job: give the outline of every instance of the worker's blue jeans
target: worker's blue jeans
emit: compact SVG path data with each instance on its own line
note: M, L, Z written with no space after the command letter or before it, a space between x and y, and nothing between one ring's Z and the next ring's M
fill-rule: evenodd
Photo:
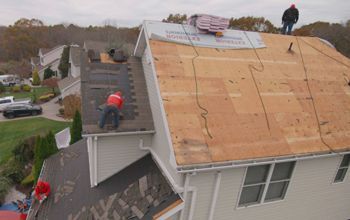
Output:
M287 34L290 35L291 35L292 30L294 23L295 22L284 22L282 30L282 34L286 34L286 30L287 30Z
M119 125L119 109L114 105L106 105L102 111L101 112L99 122L99 127L102 128L104 127L106 120L107 116L111 113L113 114L113 125L116 129Z

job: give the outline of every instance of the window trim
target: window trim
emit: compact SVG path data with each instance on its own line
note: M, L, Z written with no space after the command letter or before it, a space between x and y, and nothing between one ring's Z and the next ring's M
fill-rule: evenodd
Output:
M271 204L285 201L288 191L292 184L293 175L294 175L297 163L297 161L287 161L291 163L294 162L294 166L291 174L289 179L274 181L271 181L272 175L276 164L281 163L285 163L283 162L277 162L269 164L267 165L270 165L267 177L265 184L265 186L261 199L262 200L258 203L254 203L240 206L239 203L243 189L245 185L244 184L247 174L249 166L244 168L245 169L238 196L235 209L237 210L246 208L255 207L267 204ZM289 183L284 195L283 199L276 199L268 201L263 201L265 200L268 189L269 186L271 182L283 182L287 181L288 180ZM259 166L261 165L256 165Z
M336 168L335 173L332 179L332 184L341 184L347 181L346 180L350 167L350 163L347 167L347 169L346 173L345 174L344 179L341 181L335 181L335 179L339 170L345 168L346 168L346 167L341 167L341 164L345 156L348 155L350 156L350 154L342 154L344 155L340 155L342 156L338 162L337 169Z

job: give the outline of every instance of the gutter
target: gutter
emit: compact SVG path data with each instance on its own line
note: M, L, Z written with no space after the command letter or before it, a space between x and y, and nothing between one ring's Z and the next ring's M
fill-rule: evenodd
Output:
M82 137L86 138L91 137L103 137L116 136L120 136L135 135L152 134L156 133L155 132L154 130L149 130L151 131L142 131L126 132L118 132L102 133L98 133L86 134L82 134Z
M304 160L322 158L326 158L330 157L341 156L350 152L349 149L348 151L336 152L331 152L315 154L298 155L294 156L277 157L273 157L261 159L249 160L240 160L227 162L223 162L219 163L194 165L178 166L176 168L178 173L189 173L198 172L217 171L227 169L238 168L250 166L255 165L262 165L281 162L287 162Z

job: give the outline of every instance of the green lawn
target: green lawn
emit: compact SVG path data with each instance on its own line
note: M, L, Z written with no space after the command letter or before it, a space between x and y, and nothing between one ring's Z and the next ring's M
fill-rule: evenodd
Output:
M40 117L32 118L2 122L0 122L0 164L2 164L8 160L11 156L11 152L15 145L22 139L40 134L45 134L51 130L53 133L57 133L58 131L62 130L67 127L70 126L70 122L61 122L55 121Z
M22 92L13 93L10 91L10 87L7 87L6 90L6 92L0 94L0 97L10 96L14 96L16 99L29 98L33 99L34 94L36 94L37 99L38 98L43 95L48 93L52 92L52 89L47 87L34 87L31 92L26 92L20 91ZM56 88L55 89L56 94L58 94L60 89Z

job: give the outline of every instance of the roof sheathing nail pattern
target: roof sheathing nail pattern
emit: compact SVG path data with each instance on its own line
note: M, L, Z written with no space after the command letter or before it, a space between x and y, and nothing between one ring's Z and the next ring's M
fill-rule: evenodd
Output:
M180 165L208 163L282 156L345 150L350 146L350 114L346 114L350 106L350 88L344 80L344 76L349 79L350 75L349 69L325 56L306 44L304 40L345 63L350 64L349 60L333 49L324 44L316 38L303 38L300 43L313 96L309 95L299 49L293 46L293 53L286 52L291 42L296 43L295 37L269 34L261 34L267 48L256 50L265 65L265 72L254 72L258 87L265 106L271 129L267 129L263 109L248 69L248 64L259 65L254 51L248 49L242 50L231 50L204 48L197 48L200 55L195 61L196 71L198 77L200 102L209 110L208 119L209 128L214 138L210 139L206 134L203 121L200 117L200 111L195 107L195 87L191 60L195 53L192 47L173 43L150 40L151 50L153 54L159 84L164 104L177 162ZM317 122L312 105L312 98L315 103L321 126L321 131L323 138L332 149L324 145L320 139Z

